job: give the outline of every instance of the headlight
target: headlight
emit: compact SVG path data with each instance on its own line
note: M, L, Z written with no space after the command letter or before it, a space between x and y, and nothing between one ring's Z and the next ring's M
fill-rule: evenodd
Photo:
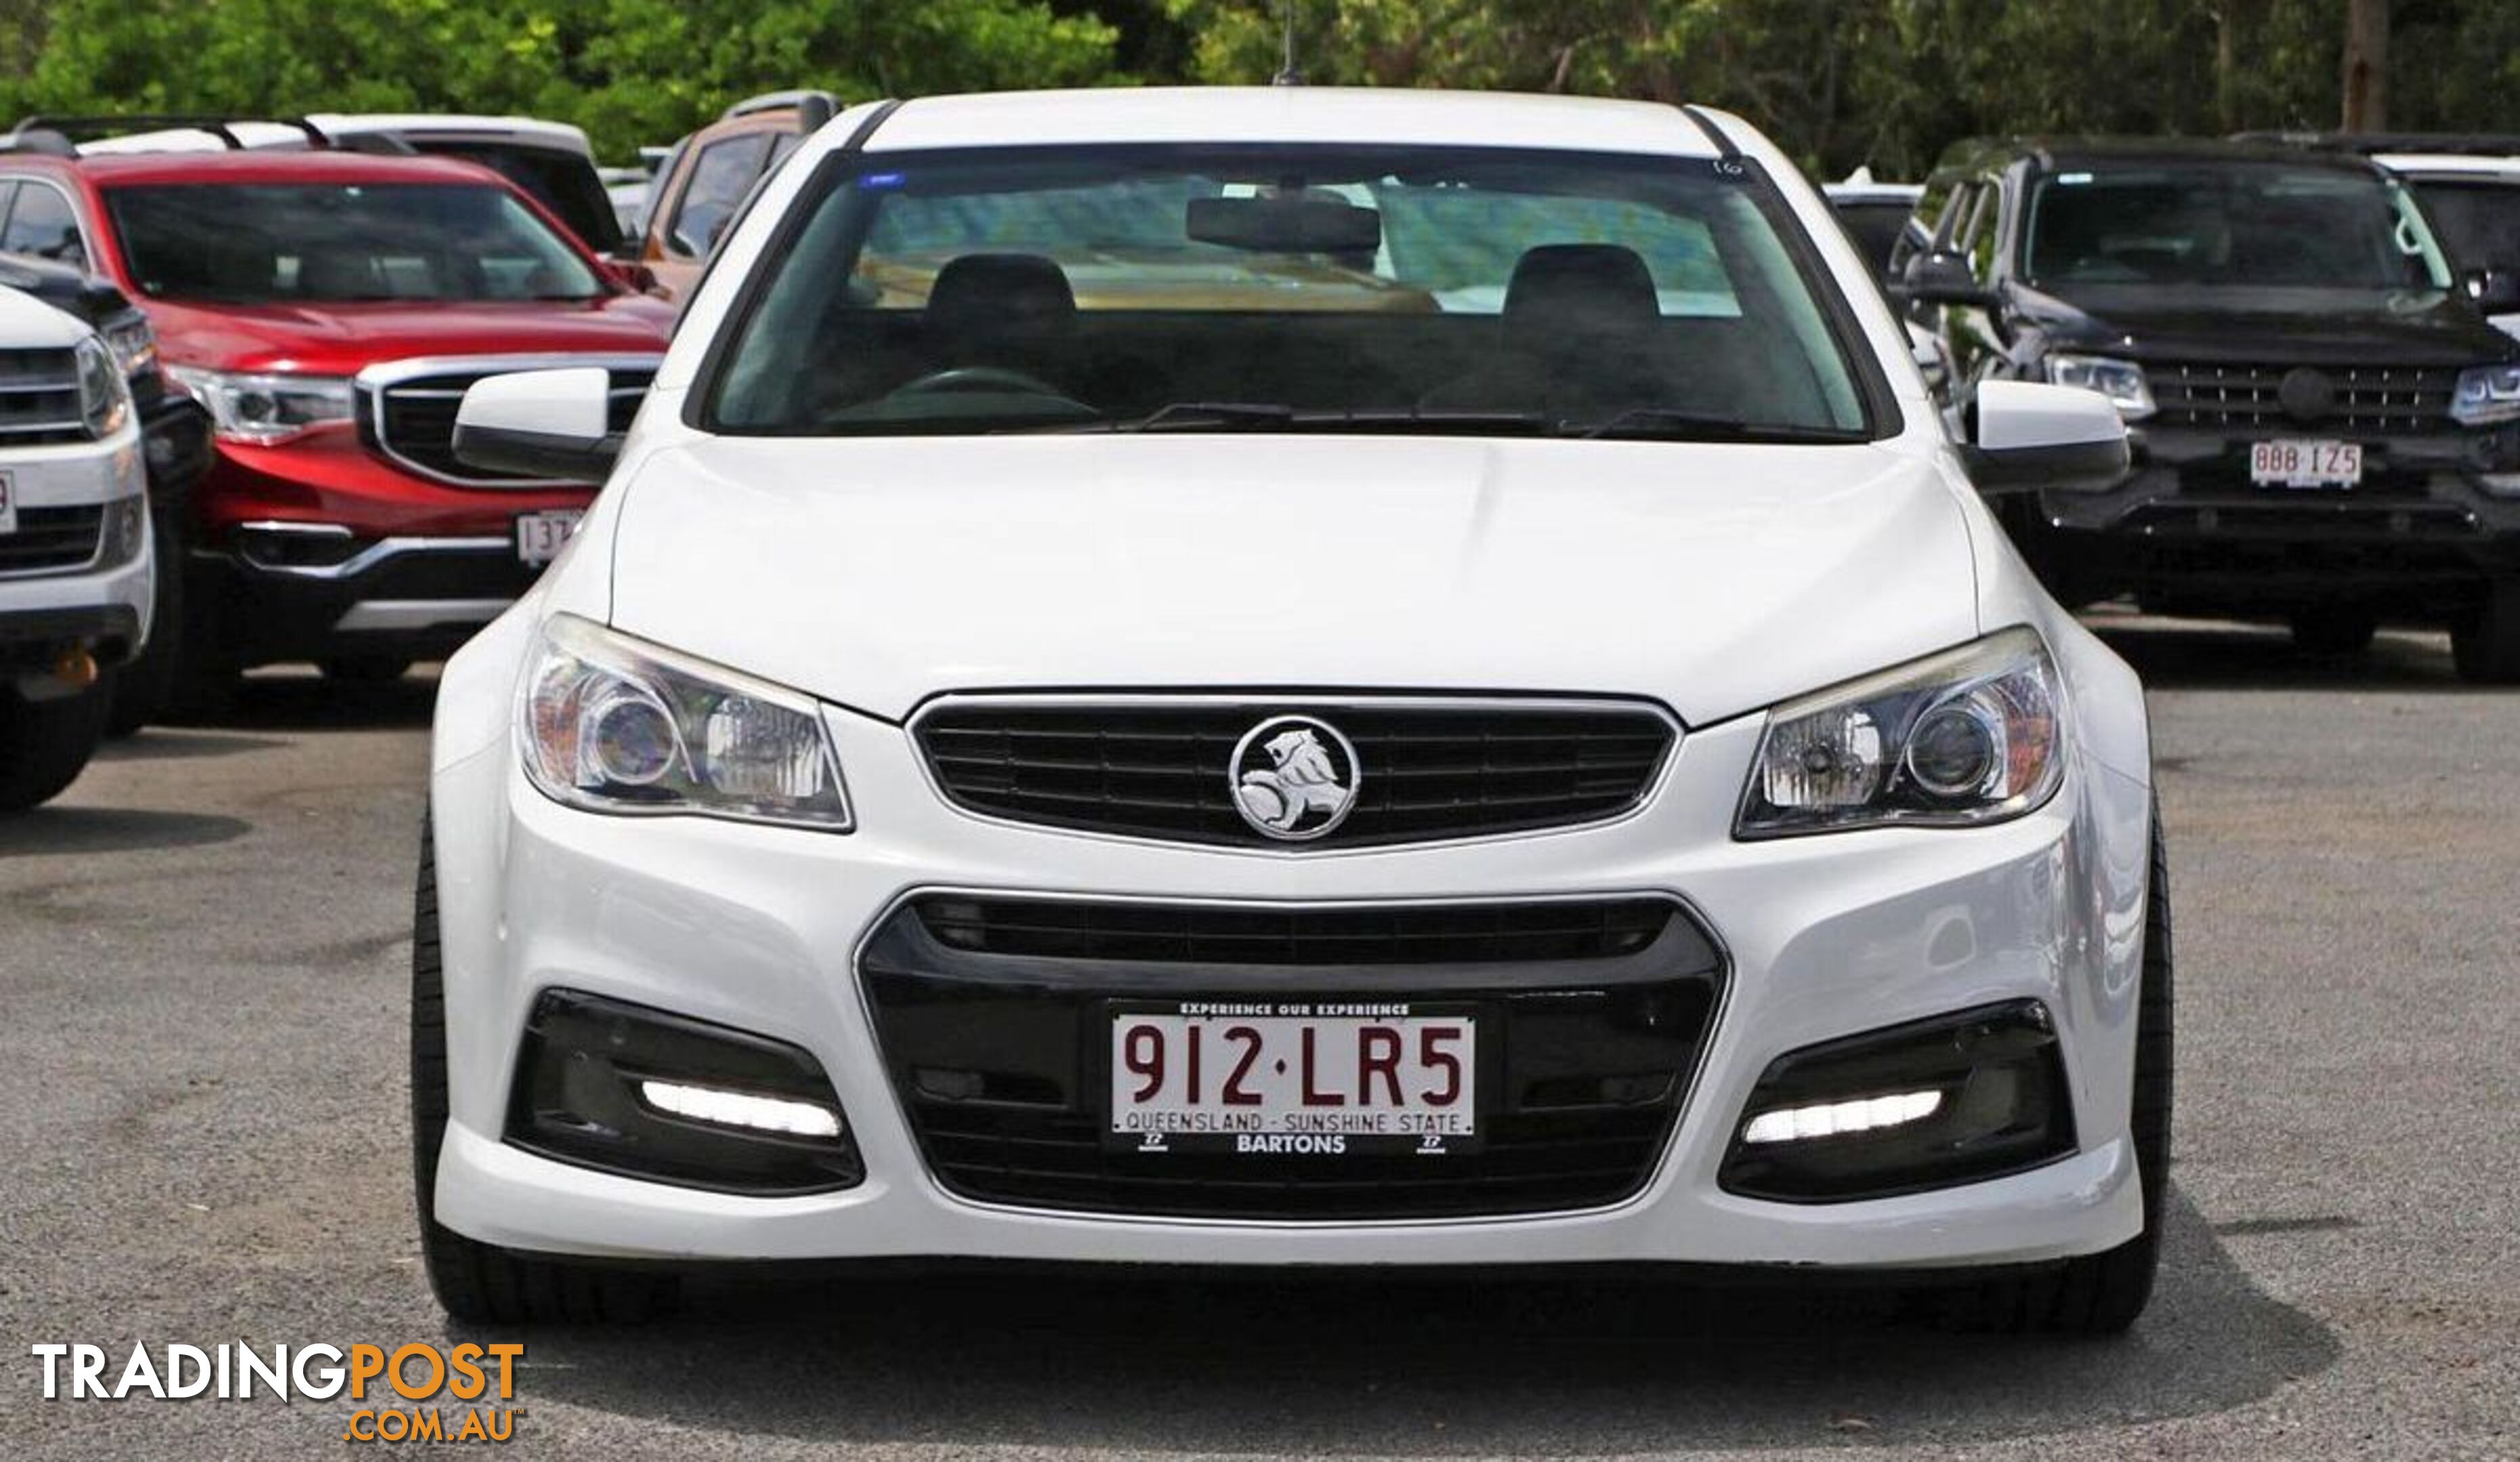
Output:
M102 335L121 373L127 380L155 367L158 359L158 344L154 330L145 318L135 317L106 326Z
M2063 776L2061 697L2053 663L2036 631L2020 627L1772 709L1737 818L1734 836L1749 839L1889 825L1973 826L2002 821L2033 811L2050 797Z
M2498 365L2464 370L2457 379L2451 415L2461 425L2480 426L2520 419L2520 365Z
M2155 413L2156 405L2141 368L2133 362L2106 357L2059 353L2047 356L2045 364L2047 379L2053 384L2094 390L2110 398L2124 420L2133 421L2148 417Z
M348 379L295 374L242 374L186 366L167 366L167 375L210 413L216 433L221 438L258 445L280 445L321 427L350 423L356 414L352 383Z
M102 440L121 429L130 414L131 404L127 384L116 368L111 354L102 343L92 337L81 340L74 352L83 425L91 436Z
M852 825L845 790L817 704L807 697L635 640L571 616L557 616L544 624L540 646L519 689L518 727L521 754L529 778L543 794L571 806L615 813L689 813L847 832Z

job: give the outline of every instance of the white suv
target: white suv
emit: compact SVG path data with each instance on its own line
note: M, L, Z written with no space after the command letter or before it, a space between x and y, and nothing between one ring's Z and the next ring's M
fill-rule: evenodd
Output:
M104 733L111 705L101 677L137 653L150 629L153 570L141 432L121 369L105 343L83 322L17 291L0 287L0 815L24 810L56 796L81 772Z
M2126 468L2125 433L2103 397L2041 384L1989 383L1965 443L1950 439L1869 271L1790 161L1735 117L1612 101L1280 88L937 98L853 109L808 141L732 229L627 439L608 436L600 370L488 379L461 406L456 449L499 470L610 476L580 535L535 590L448 663L437 711L413 971L415 1161L428 1264L440 1301L465 1319L624 1314L656 1299L655 1262L895 1256L1276 1265L1651 1261L1963 1274L2002 1323L2102 1332L2130 1324L2151 1288L2168 1154L2171 962L2143 701L2132 672L2038 589L1979 492L2105 485Z

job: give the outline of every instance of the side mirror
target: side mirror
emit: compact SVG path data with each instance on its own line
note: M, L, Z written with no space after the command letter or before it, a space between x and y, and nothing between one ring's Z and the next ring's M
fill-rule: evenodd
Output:
M608 476L620 449L620 437L608 431L610 372L600 366L498 374L475 382L462 398L452 438L453 454L468 466L504 477L600 483Z
M2520 271L2490 267L2468 271L2464 278L2464 283L2471 297L2480 309L2487 314L2501 314L2520 311Z
M2132 468L2127 430L2114 404L2100 393L2081 388L1990 379L1979 383L1967 413L1970 441L1961 451L1970 477L1982 492L1996 493L2045 490L2097 493L2118 486Z
M1939 251L1914 255L1909 260L1902 283L1902 292L1911 303L1939 304L1976 304L1985 302L1991 295L1976 278L1966 257L1955 251Z

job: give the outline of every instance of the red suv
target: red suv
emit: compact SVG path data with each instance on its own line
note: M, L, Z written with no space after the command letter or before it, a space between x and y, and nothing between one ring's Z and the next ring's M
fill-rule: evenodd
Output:
M596 364L610 367L617 427L635 412L671 331L672 307L637 292L524 193L487 168L461 160L344 152L78 155L57 136L22 130L0 160L0 251L79 260L140 300L157 328L168 375L210 412L218 458L195 495L184 592L182 683L196 702L215 698L243 667L284 660L312 659L337 677L379 678L448 652L523 591L562 544L594 491L582 483L488 477L457 461L450 443L463 390L478 377L527 366Z

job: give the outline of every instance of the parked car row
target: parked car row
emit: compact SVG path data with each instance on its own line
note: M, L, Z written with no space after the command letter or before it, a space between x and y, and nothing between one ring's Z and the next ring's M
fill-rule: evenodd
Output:
M455 406L471 381L522 363L605 366L625 425L671 331L672 306L646 295L634 266L605 256L549 200L572 196L564 168L532 164L529 154L576 160L602 205L582 145L509 119L344 118L286 123L37 117L0 141L0 250L93 275L87 294L138 309L105 331L150 342L146 354L124 349L158 484L153 571L158 623L141 660L92 689L126 729L171 706L195 711L217 703L239 670L280 659L312 659L331 676L374 679L446 653L513 600L558 550L594 491L585 481L478 474L450 451ZM8 566L0 553L0 579L56 575L63 564Z
M1842 218L1877 248L1888 287L1949 361L1948 407L1960 422L1985 381L2027 380L2081 386L2108 395L2133 430L2134 471L2109 493L2028 493L2005 505L2004 524L2051 592L2070 605L2130 592L2157 611L2284 619L2304 649L2342 654L2362 648L2385 619L2447 624L2460 673L2476 682L2520 682L2520 139L2259 137L2225 142L2105 139L1991 140L1949 151L1895 230L1877 224L1884 189L1866 180L1836 189Z

